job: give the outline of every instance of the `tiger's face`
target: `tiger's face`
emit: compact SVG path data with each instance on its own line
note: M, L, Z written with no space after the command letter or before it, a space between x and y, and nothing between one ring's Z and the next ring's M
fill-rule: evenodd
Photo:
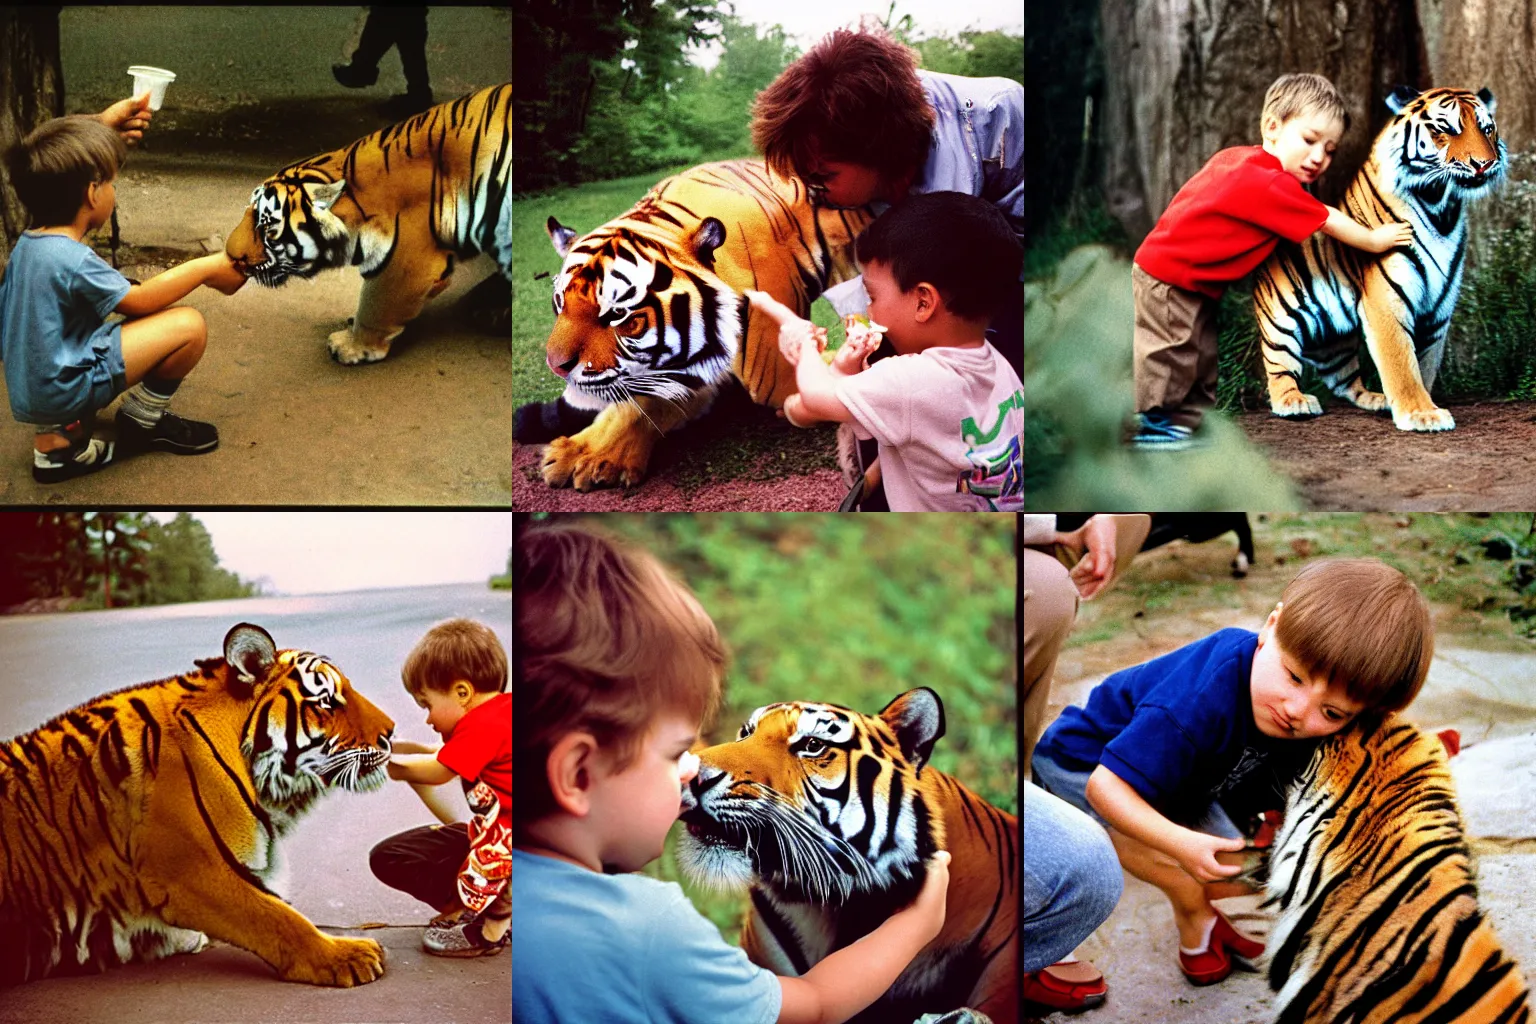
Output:
M1373 154L1382 167L1397 168L1397 186L1406 189L1431 188L1447 184L1464 193L1478 193L1489 189L1502 180L1506 165L1506 145L1499 137L1494 115L1496 100L1486 87L1475 94L1465 89L1437 88L1420 93L1408 87L1398 87L1385 101L1396 116L1386 125L1375 144Z
M714 272L714 252L725 240L726 230L720 220L709 216L678 245L624 227L602 228L581 237L551 216L546 228L564 263L554 281L552 301L557 320L546 345L549 369L567 381L566 401L579 408L600 408L647 394L678 401L727 377L740 344L747 302Z
M923 769L934 743L944 732L942 704L932 690L919 688L901 695L874 717L834 705L803 702L771 704L754 710L734 741L700 751L698 774L684 791L680 856L683 868L697 881L722 887L765 883L789 899L840 904L854 894L888 890L922 878L922 863L943 845L943 822L930 806Z
M243 218L226 243L226 252L257 284L276 288L292 277L312 278L324 270L346 266L352 244L348 228L331 209L347 187L346 182L306 181L283 177L281 172L254 189Z
M242 733L241 750L251 769L261 802L270 809L297 814L330 788L361 792L378 788L385 782L394 721L356 692L342 671L324 656L306 651L276 650L270 637L258 627L243 624L234 628L225 642L228 685L238 693L248 689L254 705Z

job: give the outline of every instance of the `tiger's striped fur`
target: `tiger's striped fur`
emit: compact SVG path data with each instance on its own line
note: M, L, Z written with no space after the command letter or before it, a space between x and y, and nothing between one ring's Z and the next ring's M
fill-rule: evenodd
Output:
M108 693L60 715L33 732L0 744L0 986L69 973L84 973L201 949L211 936L256 953L286 980L343 987L366 983L383 975L382 950L374 940L327 937L269 888L277 863L277 841L327 789L370 790L383 784L393 722L358 693L335 665L315 653L277 649L265 629L242 622L226 634L224 657L197 661L197 671Z
M385 359L392 341L428 300L447 288L456 258L465 259L484 253L495 258L505 282L491 278L475 289L509 309L511 272L511 84L491 87L433 107L336 150L294 163L276 172L253 191L248 208L226 243L226 253L260 285L275 288L294 277L312 278L324 269L357 266L364 280L355 317L327 340L331 356L345 365Z
M1366 721L1322 743L1290 794L1284 820L1269 857L1268 904L1278 904L1278 919L1269 939L1269 984L1278 992L1276 1020L1280 1024L1423 1024L1525 1024L1530 1015L1528 986L1478 906L1474 867L1464 834L1445 753L1438 737L1391 718L1378 726Z
M741 942L752 961L785 975L802 975L820 960L866 935L915 896L926 874L923 863L939 848L951 852L951 875L944 931L913 960L885 995L854 1021L910 1021L924 1013L969 1007L1000 1023L1018 1016L1019 821L926 763L944 729L942 704L932 690L919 688L900 695L875 717L835 705L803 702L771 704L754 711L734 741L701 750L699 773L685 792L679 858L688 874L707 885L750 887L751 906Z
M796 390L794 370L778 351L776 324L752 312L743 292L763 290L807 318L812 301L830 286L858 275L852 252L855 237L873 219L867 208L835 209L818 205L801 180L772 175L761 160L740 160L701 165L659 182L632 210L581 236L551 216L546 227L563 263L552 288L556 321L545 347L548 366L568 383L558 402L519 408L515 436L520 441L548 441L541 472L549 486L634 485L644 478L653 446L661 436L706 411L720 386L734 375L755 402L778 407Z
M1314 368L1333 393L1370 412L1389 408L1397 429L1421 431L1452 430L1455 419L1430 398L1461 283L1466 242L1466 204L1494 188L1505 172L1505 147L1494 122L1495 101L1491 92L1441 88L1419 93L1401 86L1386 99L1393 114L1346 193L1342 211L1368 228L1400 220L1413 226L1414 244L1379 255L1355 249L1318 232L1299 245L1282 241L1256 274L1254 298L1272 413L1286 417L1316 416L1322 405L1299 387L1303 364ZM1383 393L1371 391L1361 382L1359 331L1381 378Z

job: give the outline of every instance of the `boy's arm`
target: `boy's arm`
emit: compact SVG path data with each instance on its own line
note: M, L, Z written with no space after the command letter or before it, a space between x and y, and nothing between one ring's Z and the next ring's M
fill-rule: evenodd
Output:
M1413 239L1412 225L1402 222L1392 222L1373 229L1365 227L1336 208L1328 207L1328 216L1320 231L1352 247L1375 253L1385 252L1395 247L1412 244Z
M852 419L852 415L834 394L836 378L821 358L816 334L817 328L765 292L747 290L746 295L753 309L774 320L778 327L781 352L795 366L797 387L800 398L793 410L786 409L786 417L793 416L792 422L802 425L821 420L844 422Z
M1191 875L1203 883L1231 877L1242 870L1240 866L1221 864L1216 858L1217 852L1242 850L1245 844L1242 839L1210 836L1178 825L1161 814L1125 781L1101 764L1092 773L1087 784L1086 795L1090 805L1118 831L1173 858Z
M233 294L245 281L244 275L236 268L225 253L219 252L188 261L164 272L141 284L133 285L115 310L128 317L139 317L158 311L183 298L197 287L206 283L227 294Z
M391 742L392 752L396 754L430 754L435 755L441 748L441 744L435 745L423 744L403 739L396 739Z
M419 783L410 783L413 789L424 804L433 814L440 821L444 824L455 824L463 819L456 809L445 802L441 787Z
M387 767L387 773L390 778L415 784L440 785L457 777L454 772L430 755L396 755L391 757Z
M782 999L778 1024L839 1024L865 1009L884 993L918 953L942 931L948 882L949 853L940 851L930 862L923 888L911 906L893 915L872 933L820 961L802 977L780 977Z

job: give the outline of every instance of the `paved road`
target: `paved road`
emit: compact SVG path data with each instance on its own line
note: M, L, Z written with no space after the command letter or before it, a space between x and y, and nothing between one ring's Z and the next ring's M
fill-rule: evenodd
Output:
M61 1021L160 1024L176 1021L351 1021L492 1022L510 1019L510 957L455 962L427 956L419 950L420 927L432 911L374 880L366 863L369 848L392 833L434 820L407 786L392 783L368 795L333 794L302 823L282 846L290 881L277 890L316 924L339 933L372 922L388 926L366 932L386 946L387 974L375 983L354 990L327 990L278 982L264 963L245 951L219 945L200 955L114 971L99 977L54 979L0 992L0 1024ZM332 657L362 693L396 720L396 737L433 741L421 712L399 684L399 667L416 640L434 622L460 614L485 622L510 644L510 593L468 584L0 619L0 737L14 736L99 693L192 669L192 659L217 655L227 628L242 620L260 624L280 645L318 651Z

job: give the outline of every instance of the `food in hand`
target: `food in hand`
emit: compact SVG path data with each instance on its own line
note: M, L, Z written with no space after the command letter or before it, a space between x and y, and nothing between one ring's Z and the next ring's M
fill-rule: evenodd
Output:
M888 328L872 321L865 315L851 314L843 317L845 332L845 343L869 341L872 347L878 346Z

